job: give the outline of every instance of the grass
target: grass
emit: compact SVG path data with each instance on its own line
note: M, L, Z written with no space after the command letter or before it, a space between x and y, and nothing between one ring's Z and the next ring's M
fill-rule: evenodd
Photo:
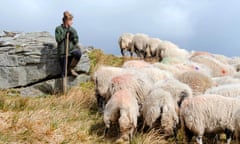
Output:
M102 115L98 112L95 98L94 87L94 83L90 81L73 88L69 90L66 96L60 95L55 95L44 97L20 97L18 91L14 90L0 90L0 144L11 143L37 144L39 143L62 144L112 144L116 138L117 135L113 128L111 135L104 138L103 134L105 127L102 119ZM95 50L89 54L91 61L91 75L99 65L121 66L126 59L125 59L111 55L105 55L101 50ZM172 139L167 140L155 130L145 133L137 132L133 140L132 144L162 144L173 143Z
M103 134L105 127L102 118L102 114L98 113L95 97L94 88L94 82L87 82L69 90L66 96L60 95L55 95L43 97L23 97L19 96L19 92L15 90L0 90L0 143L22 143L26 144L31 143L72 144L76 144L80 143L87 144L109 144L113 143L116 137L103 138ZM99 65L121 66L126 59L125 59L111 55L106 55L100 50L95 50L89 54L91 61L91 70L90 74L92 74ZM133 142L134 144L143 143L148 143L153 141L160 142L161 138L149 137L149 134L143 134L137 133Z

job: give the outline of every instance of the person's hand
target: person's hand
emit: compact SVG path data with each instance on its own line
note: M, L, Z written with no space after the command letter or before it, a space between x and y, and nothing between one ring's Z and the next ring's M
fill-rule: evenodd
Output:
M72 31L70 31L69 38L71 41L74 39L74 32Z
M71 38L74 37L74 33L70 30L69 29L66 33L66 39L68 34L69 35L69 39L73 39Z

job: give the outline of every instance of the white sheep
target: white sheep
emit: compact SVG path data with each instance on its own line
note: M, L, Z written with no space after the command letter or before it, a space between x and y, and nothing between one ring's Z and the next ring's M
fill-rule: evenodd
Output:
M180 106L182 101L183 101L183 99L187 98L192 97L192 89L187 85L175 79L166 79L161 81L160 81L154 84L154 87L157 88L162 89L170 93L173 98L178 105L179 106Z
M185 64L178 64L174 65L161 63L154 63L153 66L161 70L163 70L169 72L174 76L176 76L181 75L181 74L186 72L188 71L192 71L193 69L189 67L184 65Z
M240 72L236 72L233 76L235 78L240 79Z
M190 56L189 52L184 49L181 49L176 45L168 41L163 41L159 44L159 48L161 51L161 56L162 58L169 57L176 57L188 59Z
M131 51L136 53L139 58L144 58L146 55L146 51L149 39L149 37L147 35L143 34L136 34L133 38L132 43L132 47Z
M116 92L123 89L130 91L132 96L136 97L137 101L141 108L141 106L145 99L148 95L148 93L151 88L153 84L153 82L150 78L143 74L137 73L124 73L126 74L119 75L115 77L112 78L110 83L109 84L109 93L112 95Z
M124 72L125 70L122 68L113 67L107 66L100 66L95 72L93 76L93 79L95 83L95 88L97 100L98 105L100 110L103 110L105 103L105 99L109 97L108 91L109 87L108 88L111 78L113 77Z
M240 82L239 84L235 84L221 85L217 87L214 87L209 89L204 93L209 94L215 94L224 96L229 97L233 97L240 96Z
M239 83L240 85L240 79L235 78L231 76L227 76L223 77L218 77L212 78L218 86L221 85L231 84L235 84Z
M107 129L109 129L111 125L119 123L120 133L120 137L118 141L122 141L120 140L127 141L131 141L133 136L133 134L137 126L137 119L139 115L139 107L136 98L133 96L132 96L130 92L126 90L119 90L113 95L107 103L105 108L104 111L104 122L106 126Z
M143 104L143 113L144 123L152 128L153 127L159 127L159 126L163 129L165 134L168 136L176 135L176 131L179 120L177 112L178 107L170 93L165 91L160 88L156 86L155 86L150 90L149 95L145 100Z
M237 142L237 144L239 144L240 142L240 109L238 109L236 113L234 115L234 123L235 131L235 135Z
M159 45L162 41L160 39L156 38L149 38L149 39L146 51L146 56L148 57L152 57L152 58L154 57L158 60L160 61L161 59L161 50L159 49Z
M240 57L232 57L234 58L230 58L228 62L230 65L235 65L240 64Z
M130 52L130 55L133 56L133 52L131 51L132 43L132 42L134 35L130 33L123 33L120 37L118 42L119 44L119 45L121 52L122 56L125 56L126 51Z
M215 83L209 76L202 74L204 73L200 73L195 71L189 71L191 72L186 72L178 76L177 79L181 82L185 83L185 84L189 85L193 92L193 94L194 96L205 93L206 90L217 85Z
M123 66L121 67L124 68L133 68L137 69L147 67L152 67L152 65L142 60L132 60L124 62Z
M208 67L211 71L211 76L215 77L226 76L233 75L235 71L233 67L227 64L224 64L217 60L212 56L202 55L198 55L200 56L195 56L191 58L191 61L195 61L194 62L202 64Z
M223 55L217 54L213 54L213 57L219 61L224 64L228 64L226 65L230 64L228 63L230 59L230 58L227 57Z
M235 128L234 127L234 115L239 108L240 106L240 100L233 98L226 97L217 95L201 95L192 98L186 99L182 103L180 111L181 123L184 127L186 138L187 141L190 142L193 136L196 136L196 140L198 144L202 144L202 138L205 134L209 134L213 133L215 134L225 132L226 134L227 140L227 144L230 144L232 134L233 134Z
M173 78L173 75L170 73L166 71L158 69L159 68L152 67L148 67L150 68L145 68L139 69L140 74L141 73L144 73L149 77L155 82L157 82L161 80Z

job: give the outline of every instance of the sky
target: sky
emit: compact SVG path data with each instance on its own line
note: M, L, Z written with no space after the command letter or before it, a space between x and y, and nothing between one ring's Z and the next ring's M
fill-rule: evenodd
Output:
M54 35L55 27L61 24L62 20L63 11L68 10L74 15L74 26L77 30L82 44L88 46L92 46L103 49L107 53L119 55L120 53L118 43L118 39L121 34L125 32L136 33L145 33L152 37L156 37L165 40L171 41L180 47L188 50L201 51L208 51L214 53L223 54L229 56L240 56L239 42L240 42L240 0L100 0L71 0L67 1L51 0L0 0L0 11L1 15L0 26L0 30L29 32L38 31L48 31Z

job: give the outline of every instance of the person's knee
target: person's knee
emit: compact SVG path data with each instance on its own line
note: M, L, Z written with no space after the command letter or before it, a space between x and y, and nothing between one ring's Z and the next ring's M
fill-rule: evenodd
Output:
M74 50L72 53L72 54L74 57L74 58L79 60L81 58L82 54L80 50Z

